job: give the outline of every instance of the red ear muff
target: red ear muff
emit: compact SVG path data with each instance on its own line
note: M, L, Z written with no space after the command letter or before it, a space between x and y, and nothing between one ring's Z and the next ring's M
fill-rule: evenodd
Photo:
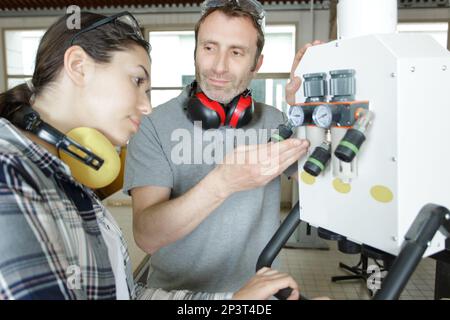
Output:
M200 92L195 94L197 95L196 96L204 106L214 111L218 114L220 121L220 125L224 125L225 124L226 116L224 109L220 103L216 101L212 100L209 99L204 93Z
M253 111L253 103L252 98L249 94L248 96L239 96L235 107L231 106L230 111L229 110L231 116L229 121L229 125L234 128L239 128L247 124L251 119L251 114Z
M225 124L226 118L226 114L224 109L222 105L216 101L210 100L203 92L199 92L194 94L190 97L188 101L186 110L188 118L193 122L200 121L203 129L207 130L213 128L219 128L220 126Z
M196 92L197 84L195 81L191 84L191 89L189 95L186 110L188 118L193 122L200 121L202 124L202 128L206 130L214 128L215 129L224 125L228 125L234 128L239 128L244 126L250 122L251 120L254 109L253 101L251 95L251 91L247 89L241 94L236 97L225 107L220 103L207 97L203 92Z

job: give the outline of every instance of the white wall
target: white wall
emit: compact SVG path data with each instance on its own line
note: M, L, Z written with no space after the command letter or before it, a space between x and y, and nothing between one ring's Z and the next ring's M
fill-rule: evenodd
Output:
M315 39L328 40L328 26L329 14L328 10L316 10L312 13L308 10L270 10L267 14L267 24L279 24L294 23L298 26L297 33L297 41L296 45L298 49L304 44ZM0 90L4 90L6 85L4 77L5 73L5 68L4 64L5 60L3 47L4 45L4 29L42 28L46 28L58 18L52 14L63 13L59 10L47 16L15 17L0 17L0 45L2 49L0 52ZM199 16L199 13L156 13L135 14L143 26L155 30L170 29L192 29ZM412 21L430 22L435 21L450 21L450 8L434 8L432 9L403 9L399 10L399 21L403 22Z

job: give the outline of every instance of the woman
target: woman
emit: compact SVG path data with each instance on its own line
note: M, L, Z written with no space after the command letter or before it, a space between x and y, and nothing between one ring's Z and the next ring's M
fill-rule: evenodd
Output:
M149 96L150 86L150 69L149 44L145 41L133 16L127 13L109 17L91 13L81 13L81 30L69 30L66 23L68 16L63 17L50 27L41 40L37 54L34 73L31 81L0 94L0 299L178 299L267 299L279 290L288 286L294 289L289 299L298 299L298 286L291 277L266 268L262 269L241 289L235 293L198 293L183 291L166 292L160 289L146 288L133 283L127 249L120 230L93 191L74 179L68 167L59 158L59 151L49 140L18 127L14 116L28 106L38 113L43 122L65 134L76 128L85 127L97 129L114 145L123 146L138 129L141 116L151 112Z

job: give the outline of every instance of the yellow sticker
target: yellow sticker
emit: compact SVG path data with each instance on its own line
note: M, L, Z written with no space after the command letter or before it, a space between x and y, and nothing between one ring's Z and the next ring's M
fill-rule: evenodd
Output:
M301 180L306 184L307 184L311 185L315 183L316 180L315 177L304 171L302 171L300 177L301 175Z
M342 180L338 178L337 178L333 180L333 186L334 188L337 192L345 194L350 192L351 190L351 185L346 183L342 182Z
M387 203L392 201L393 199L393 194L390 189L384 186L378 185L377 186L373 186L370 191L371 195L375 200L383 203Z

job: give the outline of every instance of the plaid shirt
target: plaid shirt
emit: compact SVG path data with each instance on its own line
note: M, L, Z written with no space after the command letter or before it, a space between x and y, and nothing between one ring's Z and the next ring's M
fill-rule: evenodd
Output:
M109 220L106 210L93 191L80 184L71 177L68 167L56 157L43 148L32 142L5 119L0 118L0 299L116 299L115 279L108 254L108 250L101 233L100 225L106 222L115 225L114 221ZM134 285L132 277L130 262L126 244L119 228L115 228L120 241L129 294L130 298L147 299L231 299L231 293L196 293L182 290L167 292L163 290Z

